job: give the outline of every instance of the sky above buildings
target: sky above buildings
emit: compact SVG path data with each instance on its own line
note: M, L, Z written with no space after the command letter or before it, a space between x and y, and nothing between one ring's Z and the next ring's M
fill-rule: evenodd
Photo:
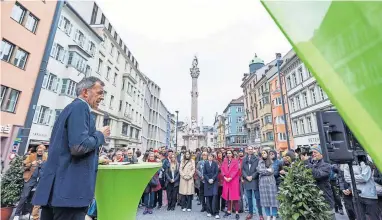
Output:
M212 125L216 113L221 113L232 99L239 98L243 94L241 86L243 74L249 72L249 61L254 57L255 53L267 63L274 59L276 52L286 53L292 48L288 42L259 1L253 0L241 0L237 1L219 0L96 0L99 5L139 62L140 70L161 87L161 99L171 113L179 109L179 120L190 120L191 110L191 83L190 70L193 58L196 54L199 60L200 76L198 81L199 91L199 121L203 116L203 125Z

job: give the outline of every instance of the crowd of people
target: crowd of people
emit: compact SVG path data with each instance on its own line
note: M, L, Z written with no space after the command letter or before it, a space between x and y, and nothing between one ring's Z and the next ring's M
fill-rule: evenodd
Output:
M184 145L178 154L169 149L162 147L156 150L150 148L143 154L138 150L133 153L133 149L111 150L100 155L100 163L117 162L162 162L162 167L152 178L145 188L139 205L143 210L143 214L153 214L155 209L161 209L167 199L167 211L174 211L178 205L183 212L190 212L196 208L192 206L192 199L196 199L201 207L200 211L205 212L208 217L220 218L223 212L222 218L233 216L237 219L241 218L239 213L248 212L246 219L251 219L255 216L259 216L259 219L277 219L279 204L277 198L280 184L283 180L282 176L287 174L287 168L297 159L303 160L307 167L311 169L317 185L323 192L324 197L329 206L334 220L336 212L343 215L345 209L350 220L356 219L355 209L352 199L351 181L348 165L327 164L323 159L322 149L318 146L311 147L308 154L297 151L288 151L281 154L273 150L262 149L249 146L244 149L233 150L224 148L216 150L204 147L193 152L188 151ZM371 165L367 157L360 158L360 163L353 166L357 183L357 188L361 191L360 196L361 211L363 216L368 216L372 220L381 219L382 197L377 189L382 180L382 176L376 167Z

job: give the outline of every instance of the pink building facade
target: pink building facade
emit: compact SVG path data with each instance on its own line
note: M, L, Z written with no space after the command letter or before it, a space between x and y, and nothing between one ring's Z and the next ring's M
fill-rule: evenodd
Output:
M57 2L51 1L38 0L36 1L1 1L1 31L0 35L1 41L0 55L1 83L1 97L0 101L1 107L0 123L1 151L1 158L5 165L8 164L9 158L12 153L19 129L23 127L29 107L31 98L33 93L37 77L39 73L41 64L55 11Z

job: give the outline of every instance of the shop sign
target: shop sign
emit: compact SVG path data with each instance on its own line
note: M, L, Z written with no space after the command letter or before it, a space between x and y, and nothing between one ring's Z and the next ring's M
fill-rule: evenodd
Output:
M319 143L320 141L320 139L318 138L309 138L308 141L310 143Z
M11 129L11 125L7 124L9 125L2 126L4 125L0 125L0 133L4 133L9 134Z
M47 134L37 133L39 132L35 132L31 135L41 137L48 137L48 135Z

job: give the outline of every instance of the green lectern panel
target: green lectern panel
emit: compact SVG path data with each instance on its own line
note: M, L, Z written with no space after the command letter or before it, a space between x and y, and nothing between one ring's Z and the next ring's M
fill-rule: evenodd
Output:
M140 163L142 164L122 165L99 165L98 170L96 186L96 195L98 218L100 220L133 220L136 218L136 214L139 201L145 188L154 174L158 171L161 166L161 163Z
M271 1L263 0L262 3L293 46L295 51L313 73L319 84L325 91L359 141L371 156L378 167L382 170L382 37L382 1Z

